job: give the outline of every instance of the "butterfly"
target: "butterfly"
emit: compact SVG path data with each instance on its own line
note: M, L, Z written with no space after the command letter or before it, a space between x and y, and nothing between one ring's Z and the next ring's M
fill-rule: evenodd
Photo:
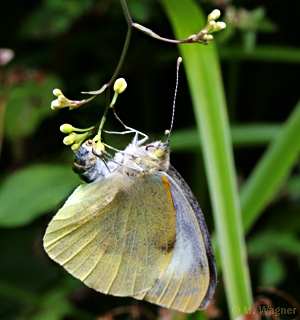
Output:
M145 300L164 307L190 313L207 307L214 293L217 282L217 273L215 260L205 220L199 205L190 188L170 162L170 153L168 142L158 141L144 145L145 139L139 140L137 132L134 139L123 151L117 152L111 160L105 161L94 154L92 140L85 142L75 155L73 168L85 182L76 189L50 223L44 237L44 248L50 257L65 268L68 272L88 286L100 292L117 296L128 296L141 300Z

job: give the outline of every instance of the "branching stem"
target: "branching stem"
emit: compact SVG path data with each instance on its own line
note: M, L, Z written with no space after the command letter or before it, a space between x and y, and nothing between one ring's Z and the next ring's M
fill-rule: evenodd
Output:
M121 68L124 62L126 56L130 41L132 32L132 26L133 22L130 14L125 0L120 0L128 26L127 34L121 56L115 71L113 75L107 84L105 84L105 87L108 88L112 85L118 75ZM108 100L108 104L107 102L106 107L99 126L99 130L98 133L99 139L101 139L101 135L105 121L106 121L107 114L110 106L109 99Z
M116 68L109 82L103 85L102 88L96 91L86 92L84 93L94 94L94 97L90 99L90 100L99 94L103 92L108 88L110 88L116 79L123 65L127 52L129 45L131 39L132 29L135 28L148 35L156 39L166 42L178 44L185 43L195 43L208 44L210 39L211 41L213 36L207 34L208 31L206 29L202 29L197 35L191 35L187 38L183 40L177 40L165 38L158 35L151 30L137 23L134 23L131 16L127 5L126 0L120 0L121 4L128 26L127 33L121 56L118 63ZM98 137L101 141L101 136L103 129L107 116L108 111L110 107L110 92L107 92L107 98L106 107L103 114L102 119L95 125L94 130L98 130ZM225 27L224 22L222 26L218 26L218 30L210 30L210 32L218 31ZM219 17L219 12L217 17L215 11L210 13L215 15L214 19Z

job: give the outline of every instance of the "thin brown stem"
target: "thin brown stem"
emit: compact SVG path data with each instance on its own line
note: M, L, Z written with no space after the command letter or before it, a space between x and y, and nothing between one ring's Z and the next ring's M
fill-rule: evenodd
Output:
M0 156L1 154L3 139L4 123L4 115L5 111L6 103L5 99L0 95Z

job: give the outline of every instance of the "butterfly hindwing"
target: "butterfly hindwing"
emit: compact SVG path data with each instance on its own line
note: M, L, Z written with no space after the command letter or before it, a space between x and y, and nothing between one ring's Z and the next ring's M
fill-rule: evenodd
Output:
M196 218L201 231L201 235L204 242L205 248L205 252L208 260L209 270L209 286L205 296L198 309L205 309L210 302L215 291L217 283L217 270L215 258L209 234L204 216L198 202L193 193L188 185L175 168L171 164L169 167L168 174L174 181L179 189L183 192L191 207Z
M170 189L175 209L176 229L176 243L173 255L167 268L162 276L149 291L135 296L138 299L144 299L150 302L158 304L165 307L176 309L183 312L193 312L200 307L206 306L209 292L215 290L216 271L211 264L214 264L214 257L212 262L210 261L211 257L207 256L206 247L212 245L206 243L206 233L204 236L199 223L204 223L198 219L197 215L202 215L199 205L186 184L174 168L171 167L168 173L160 172L169 181ZM198 206L197 209L192 202L195 199ZM184 189L180 184L185 183ZM195 210L198 211L196 215ZM210 296L208 301L212 298Z
M149 290L162 275L169 264L175 246L175 217L170 191L166 192L167 179L159 174L135 178L134 183L129 177L122 175L116 171L104 179L78 187L50 223L44 238L44 247L51 258L60 264L74 276L96 290L102 292L120 296L134 295Z

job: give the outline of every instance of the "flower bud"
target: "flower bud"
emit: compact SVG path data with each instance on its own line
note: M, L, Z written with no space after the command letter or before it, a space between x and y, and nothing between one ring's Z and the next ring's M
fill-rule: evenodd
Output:
M54 89L53 92L54 95L58 97L58 96L62 95L62 91L59 89Z
M208 16L208 21L213 21L219 18L221 14L220 10L216 9L212 11Z
M213 40L213 36L211 35L207 35L206 33L203 37L203 40L209 41Z
M68 124L64 124L60 126L60 131L66 134L68 134L74 131L72 130L74 129L72 125Z
M72 145L74 142L74 135L70 135L66 136L63 140L63 143L66 145Z
M74 102L68 99L63 95L59 95L58 98L58 99L63 105L68 106L73 105L74 103Z
M73 144L71 147L72 150L76 152L77 151L78 151L81 146L81 143L75 143L77 144Z
M105 149L105 147L103 143L99 140L98 140L95 145L95 150L98 155L102 155L104 153Z
M127 84L124 78L120 78L116 80L114 84L114 91L120 94L121 93L127 88Z
M226 28L226 23L222 22L217 22L216 25L216 31L220 31Z
M51 103L51 109L56 110L63 108L64 106L57 98L55 101L54 99Z
M214 21L210 21L209 24L210 29L214 30L216 27L216 22ZM59 97L58 99L60 100Z

